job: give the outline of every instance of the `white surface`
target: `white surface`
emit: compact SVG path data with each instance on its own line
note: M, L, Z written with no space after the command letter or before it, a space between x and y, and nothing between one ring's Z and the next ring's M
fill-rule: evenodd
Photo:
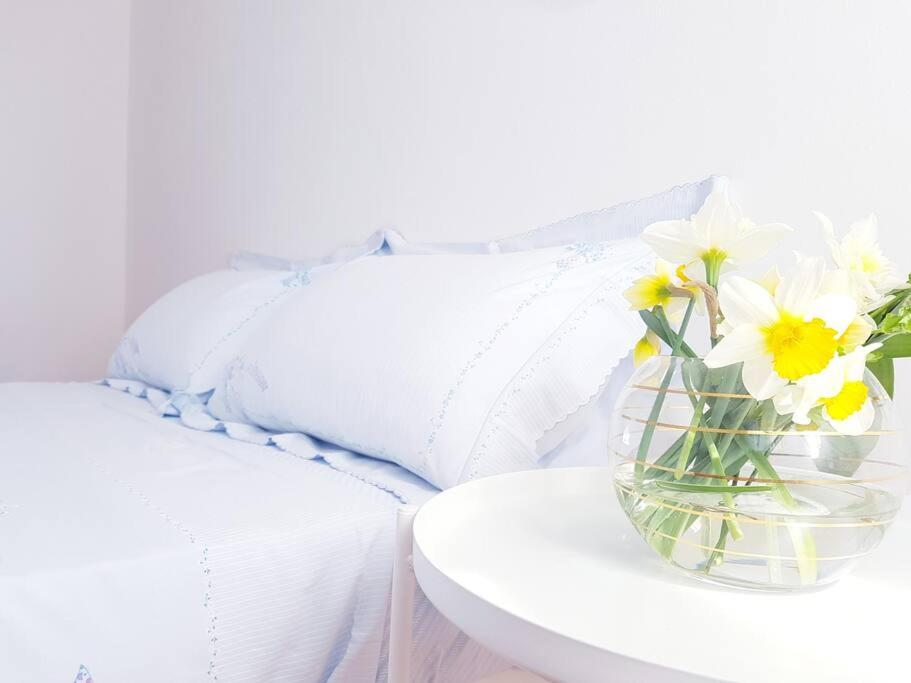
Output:
M86 379L100 376L124 326L128 52L130 2L123 0L0 0L0 233L0 381L23 379Z
M385 679L385 646L397 500L391 493L315 460L305 460L274 448L242 443L220 434L189 430L174 419L159 417L146 400L102 386L77 384L0 384L0 625L0 658L6 678L17 681L72 681L81 663L100 681L272 681L366 683ZM456 683L504 668L497 660L460 636L420 597L415 606L415 680L430 680L432 670Z
M444 492L421 507L414 524L415 570L419 584L437 608L470 636L518 664L551 678L578 683L612 680L683 681L701 677L741 682L887 682L907 679L907 616L911 608L911 514L905 509L874 554L864 559L851 575L829 589L805 594L773 595L712 588L672 570L642 542L617 505L607 469L581 468L524 472L480 480Z
M228 368L225 385L217 388L209 406L216 417L255 424L272 430L307 433L357 452L397 462L439 488L491 474L538 466L537 440L598 394L612 371L643 332L621 293L635 278L653 270L654 257L639 239L627 239L503 254L367 257L350 263L296 291L251 338Z

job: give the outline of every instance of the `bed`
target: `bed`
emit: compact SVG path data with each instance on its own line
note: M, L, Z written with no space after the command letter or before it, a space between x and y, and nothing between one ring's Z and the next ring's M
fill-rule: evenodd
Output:
M116 681L385 681L389 602L396 508L403 502L420 503L435 491L394 464L370 460L357 470L358 457L332 448L322 457L305 458L275 447L245 443L221 433L190 430L176 419L164 417L146 399L100 384L0 384L0 648L5 677L18 681L73 681L79 673L97 683ZM506 665L467 640L420 598L415 605L414 680L470 681Z
M7 679L26 682L273 681L357 683L409 678L416 682L467 683L509 667L447 623L424 598L392 600L393 586L402 586L403 553L396 553L397 520L441 490L484 476L539 467L604 464L606 418L642 326L622 294L636 278L655 271L654 258L637 236L651 221L689 217L725 187L724 179L712 177L655 196L572 218L490 244L411 244L395 233L380 231L361 244L306 263L248 254L229 269L198 276L167 293L134 321L115 350L105 380L96 384L0 384L0 664Z

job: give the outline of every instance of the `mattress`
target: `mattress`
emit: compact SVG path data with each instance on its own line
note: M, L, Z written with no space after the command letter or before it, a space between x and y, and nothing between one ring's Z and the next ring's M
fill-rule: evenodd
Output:
M105 386L86 384L4 384L0 386L0 658L6 680L70 683L79 676L94 683L158 681L384 681L395 514L401 502L419 503L435 491L397 466L335 450L325 455L238 441L221 432L197 431L161 414L148 400ZM416 603L415 680L459 683L505 668L505 664L464 637L419 596Z

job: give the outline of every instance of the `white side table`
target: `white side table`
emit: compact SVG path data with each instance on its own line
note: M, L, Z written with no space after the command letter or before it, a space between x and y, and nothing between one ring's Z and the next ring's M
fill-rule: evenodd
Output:
M445 491L423 505L414 521L413 563L419 585L438 610L472 638L520 666L554 680L576 683L615 681L725 681L796 683L843 681L870 683L911 680L911 635L911 510L905 510L889 531L878 550L837 585L816 592L797 594L765 594L715 588L676 573L648 549L618 508L608 471L597 467L523 472L483 479Z

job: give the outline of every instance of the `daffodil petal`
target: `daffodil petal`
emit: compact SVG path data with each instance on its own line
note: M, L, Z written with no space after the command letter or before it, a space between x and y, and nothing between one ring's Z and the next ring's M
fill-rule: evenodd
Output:
M771 223L760 226L756 226L741 234L728 246L727 252L731 258L741 263L752 262L765 256L772 247L793 231L789 226L781 223Z
M820 398L834 396L841 390L845 380L845 363L843 357L836 357L820 372L797 379L797 384L809 394L815 397L814 403L818 401Z
M654 223L645 228L642 234L642 240L647 244L662 258L673 263L688 263L699 258L703 250L694 238L692 227L688 221L682 220L669 220Z
M874 212L864 218L851 224L844 238L845 241L851 241L856 240L872 245L877 242L878 234L878 219Z
M802 388L795 385L788 385L777 392L773 398L773 404L779 414L784 415L791 415L791 419L795 424L806 425L812 423L808 412L819 402Z
M657 258L655 264L655 274L670 282L676 277L676 267L671 263L661 258Z
M821 257L802 258L795 271L783 279L776 290L775 301L779 309L783 310L796 315L804 315L816 297L822 284L825 274L825 264Z
M720 287L719 298L721 309L727 321L735 328L741 325L753 324L762 326L771 324L778 319L779 315L772 296L761 285L740 276L732 276Z
M766 289L773 298L781 281L782 277L778 268L777 267L773 267L764 274L757 282Z
M661 342L657 335L649 329L644 336L635 346L633 352L633 357L634 367L638 368L651 358L659 354L661 350Z
M767 354L745 361L742 373L743 382L749 394L758 400L765 400L771 398L788 384L788 380L781 377L774 370L771 358Z
M742 325L735 328L720 341L705 357L705 364L711 368L725 367L733 364L766 356L761 330L755 325Z
M863 381L868 355L882 347L882 343L875 343L864 347L860 347L843 357L844 369L844 375L847 380L852 381Z
M787 385L777 392L773 398L773 404L779 415L790 415L794 413L803 395L803 391L800 387L793 385Z
M673 297L664 304L663 307L665 314L669 321L676 326L681 322L688 304L688 300L682 297Z
M870 316L863 314L855 318L838 340L839 346L847 352L852 352L865 343L869 338L876 327L875 321Z
M738 225L743 217L738 206L729 200L726 192L716 192L709 195L697 213L692 220L694 228L702 246L707 247L711 246L726 252L738 235Z
M817 218L827 238L835 239L835 231L831 220L824 214L818 211L812 211L813 215Z
M835 331L838 338L844 333L857 316L858 311L855 300L848 296L840 294L825 294L812 302L806 311L805 316L809 319L819 318L825 323L826 327Z

